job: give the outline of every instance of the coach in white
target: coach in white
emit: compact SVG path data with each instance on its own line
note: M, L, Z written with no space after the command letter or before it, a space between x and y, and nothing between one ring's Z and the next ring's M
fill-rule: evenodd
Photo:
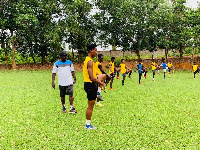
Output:
M62 110L63 113L66 113L65 100L65 95L69 95L70 109L69 113L77 113L77 112L74 107L73 104L74 99L73 94L73 84L77 83L76 82L75 69L74 71L73 63L71 61L67 60L67 55L65 51L62 51L60 54L60 60L54 63L52 74L52 86L55 90L55 77L57 72L58 74L58 83L60 91L60 94L62 106L63 107ZM74 80L73 82L72 77L73 75Z

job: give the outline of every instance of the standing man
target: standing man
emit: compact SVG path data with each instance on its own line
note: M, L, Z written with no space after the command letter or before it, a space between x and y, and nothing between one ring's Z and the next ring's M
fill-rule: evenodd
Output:
M155 72L157 68L157 65L154 59L153 59L151 64L153 75L153 81L155 81L154 76L155 76Z
M165 79L165 75L167 67L167 63L166 65L165 60L163 60L163 62L160 66L164 67L163 68L164 75L164 79Z
M52 74L52 86L55 90L55 82L54 84L56 74L58 71L58 83L60 92L61 102L63 107L62 112L65 113L66 113L65 100L65 95L69 95L70 109L69 113L77 113L77 112L74 107L73 104L74 99L73 94L73 84L77 83L76 82L76 78L74 69L73 65L71 61L67 60L67 55L65 51L62 51L60 54L60 60L54 63ZM73 75L74 80L73 82L72 77Z
M84 62L83 69L84 87L85 92L87 93L88 103L88 107L86 113L86 122L85 129L96 129L98 128L91 125L91 118L93 110L94 105L97 97L98 84L101 85L103 85L104 90L106 86L102 81L97 80L96 69L94 65L94 63L92 59L93 58L97 56L97 45L95 44L90 44L88 45L87 46L88 56L86 58Z
M121 59L121 64L119 65L123 78L122 82L122 86L124 86L124 82L125 80L126 74L129 74L129 76L128 76L131 80L132 69L128 68L125 64L125 60L123 59Z
M114 64L115 58L116 57L111 57L111 62L109 64L109 73L111 77L110 86L110 90L114 90L112 87L113 81L116 74L116 71L118 75L119 73L120 68L119 70L119 68L115 68ZM115 78L120 79L118 76L119 76L119 75Z
M139 65L138 63L137 68L139 76L139 83L141 86L141 78L143 70L144 69L142 63L142 59L139 60Z

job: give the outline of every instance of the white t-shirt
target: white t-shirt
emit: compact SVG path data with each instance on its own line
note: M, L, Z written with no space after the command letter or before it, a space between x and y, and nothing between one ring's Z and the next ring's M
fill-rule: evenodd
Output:
M61 62L60 60L54 63L52 74L53 73L59 72L58 73L58 85L64 86L68 86L73 84L73 82L71 72L75 70L74 69L72 62L68 60L65 61L67 62Z

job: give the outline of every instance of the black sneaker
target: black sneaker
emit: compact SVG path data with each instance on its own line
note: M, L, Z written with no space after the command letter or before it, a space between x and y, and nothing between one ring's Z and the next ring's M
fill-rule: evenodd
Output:
M70 109L69 113L77 113L77 112L74 107L71 109Z
M67 108L63 107L62 113L66 113L66 109Z
M101 95L97 95L97 99L101 101L104 101Z

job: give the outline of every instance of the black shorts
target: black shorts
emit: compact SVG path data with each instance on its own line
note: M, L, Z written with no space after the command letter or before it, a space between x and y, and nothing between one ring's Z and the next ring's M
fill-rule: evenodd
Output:
M60 97L65 97L65 95L73 96L73 84L68 86L63 86L59 85L60 93Z
M87 94L87 97L89 101L94 100L96 100L97 96L98 84L91 82L93 83L88 82L84 82L84 89Z
M111 78L114 78L116 76L112 73L110 74Z
M198 68L194 73L194 74L198 73Z

